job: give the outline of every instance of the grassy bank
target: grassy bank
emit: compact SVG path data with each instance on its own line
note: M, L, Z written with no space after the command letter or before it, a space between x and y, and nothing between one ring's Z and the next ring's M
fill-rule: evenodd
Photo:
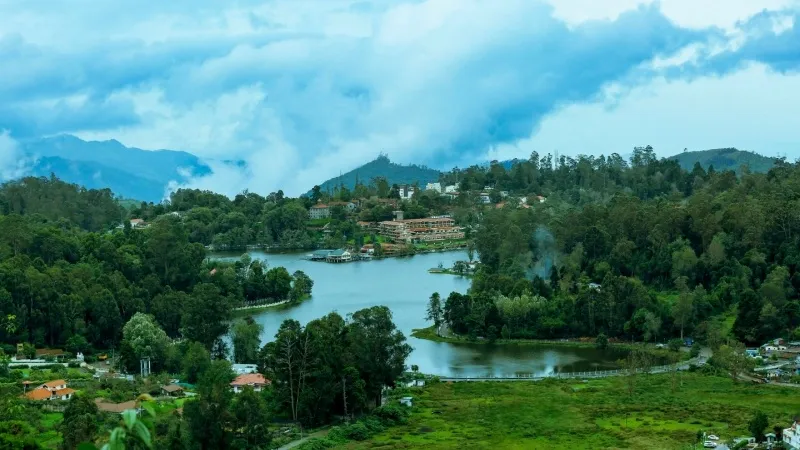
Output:
M747 424L755 411L760 410L768 415L771 429L773 425L788 426L793 415L800 414L800 405L797 401L798 389L734 384L730 379L683 372L673 393L670 375L644 375L637 377L635 393L630 397L624 378L609 378L586 383L562 380L503 383L498 382L434 384L412 393L415 405L407 423L389 429L364 442L350 442L344 449L401 449L408 448L451 449L567 449L597 448L662 449L690 448L698 430L716 434L725 440L748 435Z

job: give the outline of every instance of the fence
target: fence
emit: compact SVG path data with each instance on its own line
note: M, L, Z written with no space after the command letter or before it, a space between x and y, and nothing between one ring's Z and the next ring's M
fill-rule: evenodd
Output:
M617 369L615 370L593 371L588 371L557 373L544 375L524 374L516 374L512 376L492 376L470 377L440 377L440 381L474 381L505 380L509 381L516 380L540 380L553 378L554 379L572 379L579 378L584 379L628 375L631 371L624 369ZM691 365L696 364L702 360L699 356L685 361L667 365L655 366L648 368L640 368L635 370L636 373L665 373L674 370L687 370Z

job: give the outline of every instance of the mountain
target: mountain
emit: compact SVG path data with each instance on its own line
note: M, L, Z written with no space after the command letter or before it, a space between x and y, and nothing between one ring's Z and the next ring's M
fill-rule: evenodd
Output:
M332 191L338 186L343 185L350 189L354 189L357 179L363 184L369 184L372 179L376 177L385 177L389 184L410 184L419 183L423 188L427 183L438 181L440 174L438 170L416 165L402 165L391 162L386 155L380 155L378 158L357 168L339 176L328 180L320 185L322 192Z
M747 165L751 172L767 172L775 165L775 158L767 157L750 151L740 150L733 148L723 148L698 151L685 152L668 158L678 161L682 168L689 171L693 169L695 163L699 162L703 168L707 170L712 164L715 170L732 170L738 172L741 165Z
M33 162L27 175L40 176L48 176L53 173L62 180L94 189L109 188L117 195L126 198L155 202L161 201L170 182L185 182L192 176L201 176L211 173L211 169L196 156L183 151L161 150L150 151L125 146L116 140L104 141L84 141L69 134L20 142L24 155Z

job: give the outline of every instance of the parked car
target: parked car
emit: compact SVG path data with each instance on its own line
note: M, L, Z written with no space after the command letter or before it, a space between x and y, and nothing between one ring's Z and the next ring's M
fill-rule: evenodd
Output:
M706 439L710 440L715 441L719 440L719 437L715 435L711 434L706 437Z
M706 448L716 448L718 444L712 441L708 440L706 441L705 441L703 446Z

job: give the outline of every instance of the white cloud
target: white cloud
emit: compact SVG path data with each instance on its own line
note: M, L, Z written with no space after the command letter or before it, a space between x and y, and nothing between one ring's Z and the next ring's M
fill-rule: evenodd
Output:
M17 143L9 134L8 130L0 130L0 182L18 178L25 175L28 171L28 162L25 158Z
M658 79L635 89L618 102L603 102L568 106L545 119L532 136L513 145L500 146L487 153L487 159L527 158L534 149L542 154L556 150L565 155L591 154L630 153L635 145L652 145L659 156L668 156L679 153L685 148L692 150L731 147L755 151L768 156L799 156L800 134L786 132L796 126L796 117L800 117L800 74L785 76L772 72L762 65L754 64L735 74L721 79L714 77L702 77L689 82ZM760 86L770 86L768 90L757 89Z
M223 2L178 0L144 5L132 0L59 2L54 1L1 3L0 58L12 69L0 72L0 127L25 137L69 131L87 139L116 139L129 146L186 150L209 160L215 174L189 183L231 194L247 188L264 194L281 188L291 195L307 191L309 187L386 151L395 160L439 166L477 162L492 147L496 154L523 155L533 146L572 154L627 149L634 144L663 142L663 148L761 144L772 146L791 141L795 131L780 115L774 86L794 89L794 77L755 68L739 73L735 53L756 39L784 36L791 43L796 11L770 17L764 27L745 26L747 21L765 10L774 11L797 6L799 0L607 0L291 0ZM762 112L772 133L766 137L749 116L750 106L768 105L774 109ZM727 118L726 126L736 131L722 136L722 127L710 117L686 118L696 111ZM249 168L243 172L218 160L246 160ZM712 64L712 58L731 56L725 67ZM727 105L734 101L743 111L736 116ZM666 121L655 127L651 117Z

